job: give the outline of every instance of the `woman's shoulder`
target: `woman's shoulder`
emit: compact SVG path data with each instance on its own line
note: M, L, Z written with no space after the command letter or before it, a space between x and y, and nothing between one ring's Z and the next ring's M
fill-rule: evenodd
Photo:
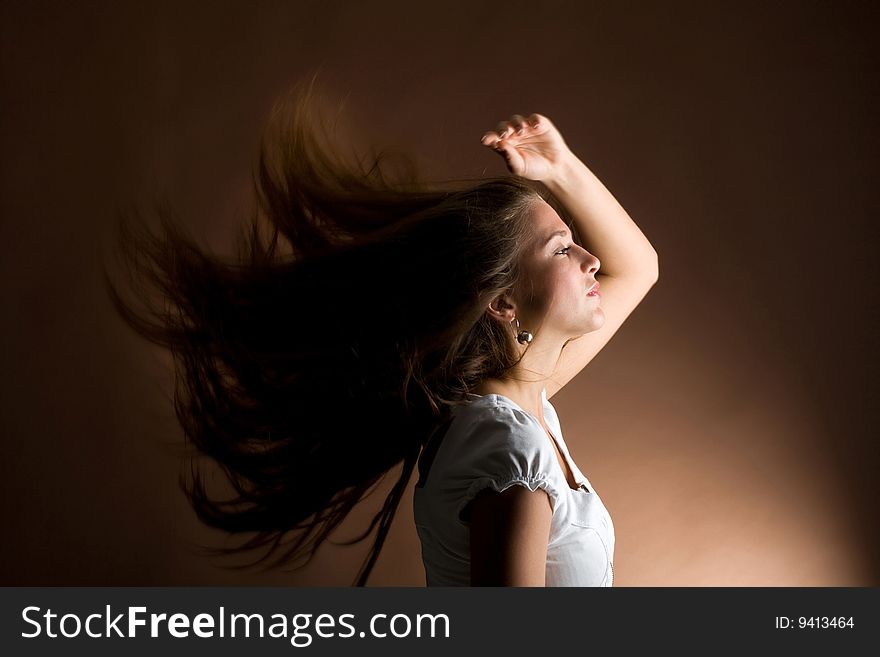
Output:
M452 443L475 457L500 451L509 452L517 452L527 456L537 457L548 452L552 456L552 448L544 431L532 417L500 396L488 395L474 400L458 409L454 423L450 428Z
M555 510L565 482L559 480L557 457L547 434L534 418L505 398L488 395L481 397L458 411L450 442L442 446L441 485L462 493L464 504L486 486L500 493L514 485L522 485L533 491L542 488L547 490Z

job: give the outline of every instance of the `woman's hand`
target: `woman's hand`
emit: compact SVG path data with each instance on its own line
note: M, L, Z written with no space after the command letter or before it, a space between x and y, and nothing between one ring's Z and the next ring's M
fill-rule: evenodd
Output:
M532 114L526 119L516 113L510 120L499 123L495 131L485 133L481 140L482 144L494 150L504 157L509 171L518 176L531 180L547 182L556 176L562 165L572 154L558 130L547 117L539 114Z

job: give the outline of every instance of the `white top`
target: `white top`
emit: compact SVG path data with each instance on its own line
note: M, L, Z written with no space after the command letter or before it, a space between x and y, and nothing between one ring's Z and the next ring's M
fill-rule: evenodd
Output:
M569 486L547 433L537 418L503 395L469 395L470 402L453 410L452 421L444 435L437 435L426 445L425 454L430 454L433 440L441 440L432 461L423 465L429 471L419 479L414 494L414 514L428 586L470 586L469 525L459 514L481 489L489 487L500 492L513 485L521 485L531 490L544 489L549 495L553 510L546 562L545 586L613 586L614 527L611 518L598 494L571 458L564 440L558 417L544 390L542 394L544 418L579 487L576 491Z

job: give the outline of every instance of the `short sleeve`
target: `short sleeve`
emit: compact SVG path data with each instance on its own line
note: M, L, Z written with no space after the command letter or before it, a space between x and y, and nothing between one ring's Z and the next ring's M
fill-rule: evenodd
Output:
M524 486L532 491L543 489L549 495L554 514L561 500L558 484L553 475L556 456L543 429L522 411L503 404L496 404L481 409L477 417L472 418L464 451L465 467L463 494L456 507L456 518L465 525L469 523L460 515L481 490L488 488L500 493L514 485Z

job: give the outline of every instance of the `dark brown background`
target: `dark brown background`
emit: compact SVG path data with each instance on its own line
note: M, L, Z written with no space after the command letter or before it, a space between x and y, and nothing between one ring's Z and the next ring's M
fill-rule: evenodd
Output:
M194 550L222 538L200 527L177 488L179 435L167 398L169 379L163 355L143 344L114 317L101 287L100 264L108 251L115 208L168 196L188 226L215 250L224 251L250 206L250 175L262 126L275 97L316 67L365 142L411 150L432 176L503 173L502 160L478 144L482 133L510 114L540 112L552 118L571 146L621 201L660 253L661 280L614 339L583 373L554 398L573 456L601 493L616 523L616 585L878 585L876 336L877 318L877 22L869 2L680 3L582 2L353 3L151 3L5 2L0 9L2 85L2 237L3 323L2 584L57 585L277 584L347 585L367 548L327 547L305 572L256 574L222 570ZM423 585L424 578L408 495L370 584ZM352 536L379 502L375 495L337 538Z

